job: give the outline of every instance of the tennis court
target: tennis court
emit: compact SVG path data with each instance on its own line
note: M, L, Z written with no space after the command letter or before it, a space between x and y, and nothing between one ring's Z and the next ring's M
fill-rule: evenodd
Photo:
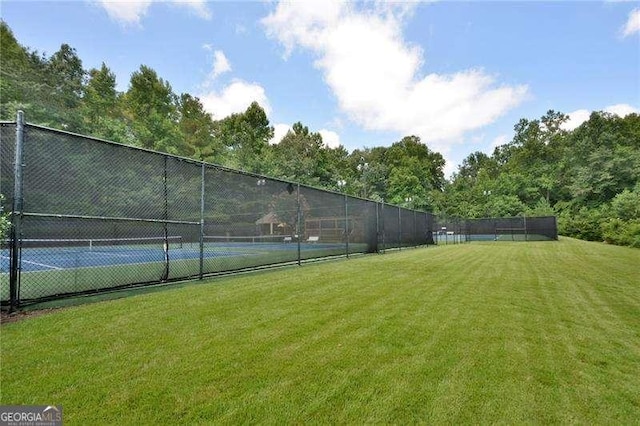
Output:
M22 272L47 271L82 268L107 267L125 265L156 263L164 263L168 261L197 260L201 255L207 259L225 257L238 257L266 255L275 251L298 251L298 245L291 236L244 236L240 237L214 236L205 236L201 250L199 241L185 242L181 236L170 236L166 238L160 237L109 239L41 239L23 240L21 254ZM316 250L344 250L344 244L313 242L315 243L300 242L300 249L305 251ZM9 269L9 251L5 249L0 252L1 270L5 274Z
M22 239L20 266L20 295L26 300L126 286L136 283L160 282L215 273L219 273L318 257L343 255L347 252L345 243L296 241L292 236L204 236L203 242L190 240L181 236L109 239ZM10 252L3 248L0 252L0 296L3 300L9 298L9 282ZM352 244L353 249L364 250L357 244Z

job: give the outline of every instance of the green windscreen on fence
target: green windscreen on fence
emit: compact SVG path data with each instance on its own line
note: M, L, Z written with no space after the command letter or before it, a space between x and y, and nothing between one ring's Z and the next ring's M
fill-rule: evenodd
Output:
M377 252L386 248L411 246L431 243L431 214L397 207L209 164L32 125L25 124L22 131L21 210L11 215L17 238L3 238L0 298L3 305L15 305L89 292L203 276L325 257ZM3 206L5 213L14 210L15 162L18 123L3 123L1 129L0 190L4 196ZM19 266L11 278L12 264Z
M11 213L12 231L1 239L0 266L0 300L3 306L15 307L24 304L84 293L185 279L333 256L347 256L358 253L373 253L413 246L484 239L515 240L556 239L555 218L523 218L443 221L426 212L404 208L173 156L18 122L0 124L0 189L3 211Z

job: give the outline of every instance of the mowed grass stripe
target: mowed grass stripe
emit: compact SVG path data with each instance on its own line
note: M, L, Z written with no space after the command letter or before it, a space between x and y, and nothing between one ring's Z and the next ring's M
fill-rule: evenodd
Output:
M558 243L479 243L410 250L233 277L129 298L83 306L2 326L2 404L63 404L68 424L210 423L266 422L279 423L445 422L450 423L528 422L635 423L640 416L640 288L640 251L562 238Z

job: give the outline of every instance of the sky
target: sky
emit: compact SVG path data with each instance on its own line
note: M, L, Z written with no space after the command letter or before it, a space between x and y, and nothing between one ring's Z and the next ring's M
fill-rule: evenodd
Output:
M417 135L431 150L440 152L447 161L445 172L448 177L469 154L478 150L491 155L495 146L510 142L518 119L538 119L551 109L570 115L566 129L576 128L593 111L606 111L621 115L640 112L640 1L460 1L350 2L316 1L92 0L58 1L0 0L0 14L22 45L51 56L65 42L76 49L85 69L99 68L104 61L116 75L118 89L126 92L131 74L144 65L150 66L178 93L197 95L215 120L243 110L255 99L265 110L276 134L272 143L277 143L293 123L300 121L312 131L320 132L328 146L342 145L349 151L363 147L388 146L408 135Z

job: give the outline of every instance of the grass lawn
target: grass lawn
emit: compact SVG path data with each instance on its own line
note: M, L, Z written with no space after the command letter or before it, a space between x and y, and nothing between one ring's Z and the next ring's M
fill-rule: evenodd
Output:
M565 239L555 242L476 243L407 250L218 279L117 300L79 306L1 326L1 404L62 404L66 424L321 423L538 423L638 424L640 411L640 250Z

